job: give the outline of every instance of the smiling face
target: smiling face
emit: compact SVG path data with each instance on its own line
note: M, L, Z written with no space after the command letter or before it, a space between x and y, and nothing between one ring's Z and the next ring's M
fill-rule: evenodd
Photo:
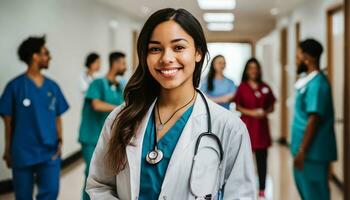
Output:
M151 75L160 85L163 89L167 89L169 90L184 86L193 85L193 75L196 63L200 61L202 56L196 49L193 38L183 30L181 26L173 20L169 20L156 26L151 36L148 45L147 64Z

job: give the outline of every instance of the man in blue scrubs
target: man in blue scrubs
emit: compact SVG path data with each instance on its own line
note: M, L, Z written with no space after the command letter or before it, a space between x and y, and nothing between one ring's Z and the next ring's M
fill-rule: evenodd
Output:
M61 116L69 107L58 85L52 80L44 76L41 71L48 68L50 57L49 52L45 45L45 37L29 37L18 48L19 59L28 65L27 71L13 79L7 84L0 99L0 115L3 117L5 125L5 152L3 158L9 168L12 168L13 181L16 200L25 200L32 199L34 184L36 182L38 186L38 193L35 199L42 200L50 200L57 199L59 189L60 159L62 140L62 129Z
M321 72L319 67L320 59L323 49L320 43L312 39L308 39L300 43L297 54L298 70L298 74L303 74L298 80L296 84L296 88L295 111L292 126L292 133L291 150L294 157L294 178L299 192L303 200L330 200L330 194L328 180L329 163L337 159L334 125L334 115L331 88L326 76Z

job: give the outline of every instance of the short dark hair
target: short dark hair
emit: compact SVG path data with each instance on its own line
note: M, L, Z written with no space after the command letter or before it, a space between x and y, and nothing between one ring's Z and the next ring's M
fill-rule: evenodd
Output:
M100 58L100 57L97 53L94 52L90 53L87 57L85 62L85 66L86 68L90 68L90 65L96 61L96 60Z
M323 48L321 44L317 41L314 39L307 39L299 43L299 46L303 52L311 56L316 59L317 64L319 64L321 55L323 52Z
M110 52L109 59L109 65L112 66L113 62L121 58L125 58L125 54L121 52L112 52L111 54Z
M45 36L41 36L43 37L30 37L23 41L18 48L18 50L17 52L20 60L24 62L28 65L31 63L33 54L38 53L40 53L42 46L43 48L46 42Z

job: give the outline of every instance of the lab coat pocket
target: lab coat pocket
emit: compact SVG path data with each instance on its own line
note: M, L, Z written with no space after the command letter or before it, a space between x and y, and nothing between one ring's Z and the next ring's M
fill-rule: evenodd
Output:
M193 163L190 179L190 185L191 191L197 199L211 199L217 192L219 187L218 183L220 162L220 149L218 144L213 138L209 137L203 137L198 145L198 149L197 154L194 158Z

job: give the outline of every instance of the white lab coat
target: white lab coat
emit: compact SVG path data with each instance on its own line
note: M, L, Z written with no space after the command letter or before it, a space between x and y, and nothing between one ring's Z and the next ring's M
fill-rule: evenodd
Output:
M255 177L250 140L247 130L243 122L232 113L208 99L212 121L212 132L216 134L220 139L224 150L224 157L222 163L222 169L217 177L219 181L214 183L215 187L203 192L207 194L211 193L215 195L219 187L225 180L224 195L224 199L232 200L257 199ZM106 121L102 131L90 165L90 172L87 181L86 191L88 192L92 200L113 200L117 199L126 200L133 200L138 199L140 187L140 177L141 157L143 137L154 105L154 102L136 131L136 135L131 142L135 145L128 145L126 150L127 154L127 167L116 176L109 174L106 167L104 158L111 135L111 126L115 118L121 107L116 108L109 116ZM197 191L202 189L207 190L207 184L206 177L210 177L216 171L206 171L203 169L195 167L199 171L196 176L191 176L191 169L193 162L193 158L196 141L201 132L207 132L207 115L205 105L203 99L198 95L196 99L192 113L180 137L176 147L171 157L161 189L159 199L178 200L194 199L193 190ZM213 154L208 153L202 162L214 162L219 163L218 159L209 157ZM201 174L204 170L206 175Z
M94 80L94 76L89 76L86 71L85 71L81 73L80 78L79 84L80 90L82 94L83 99L84 98L87 91L91 82Z

